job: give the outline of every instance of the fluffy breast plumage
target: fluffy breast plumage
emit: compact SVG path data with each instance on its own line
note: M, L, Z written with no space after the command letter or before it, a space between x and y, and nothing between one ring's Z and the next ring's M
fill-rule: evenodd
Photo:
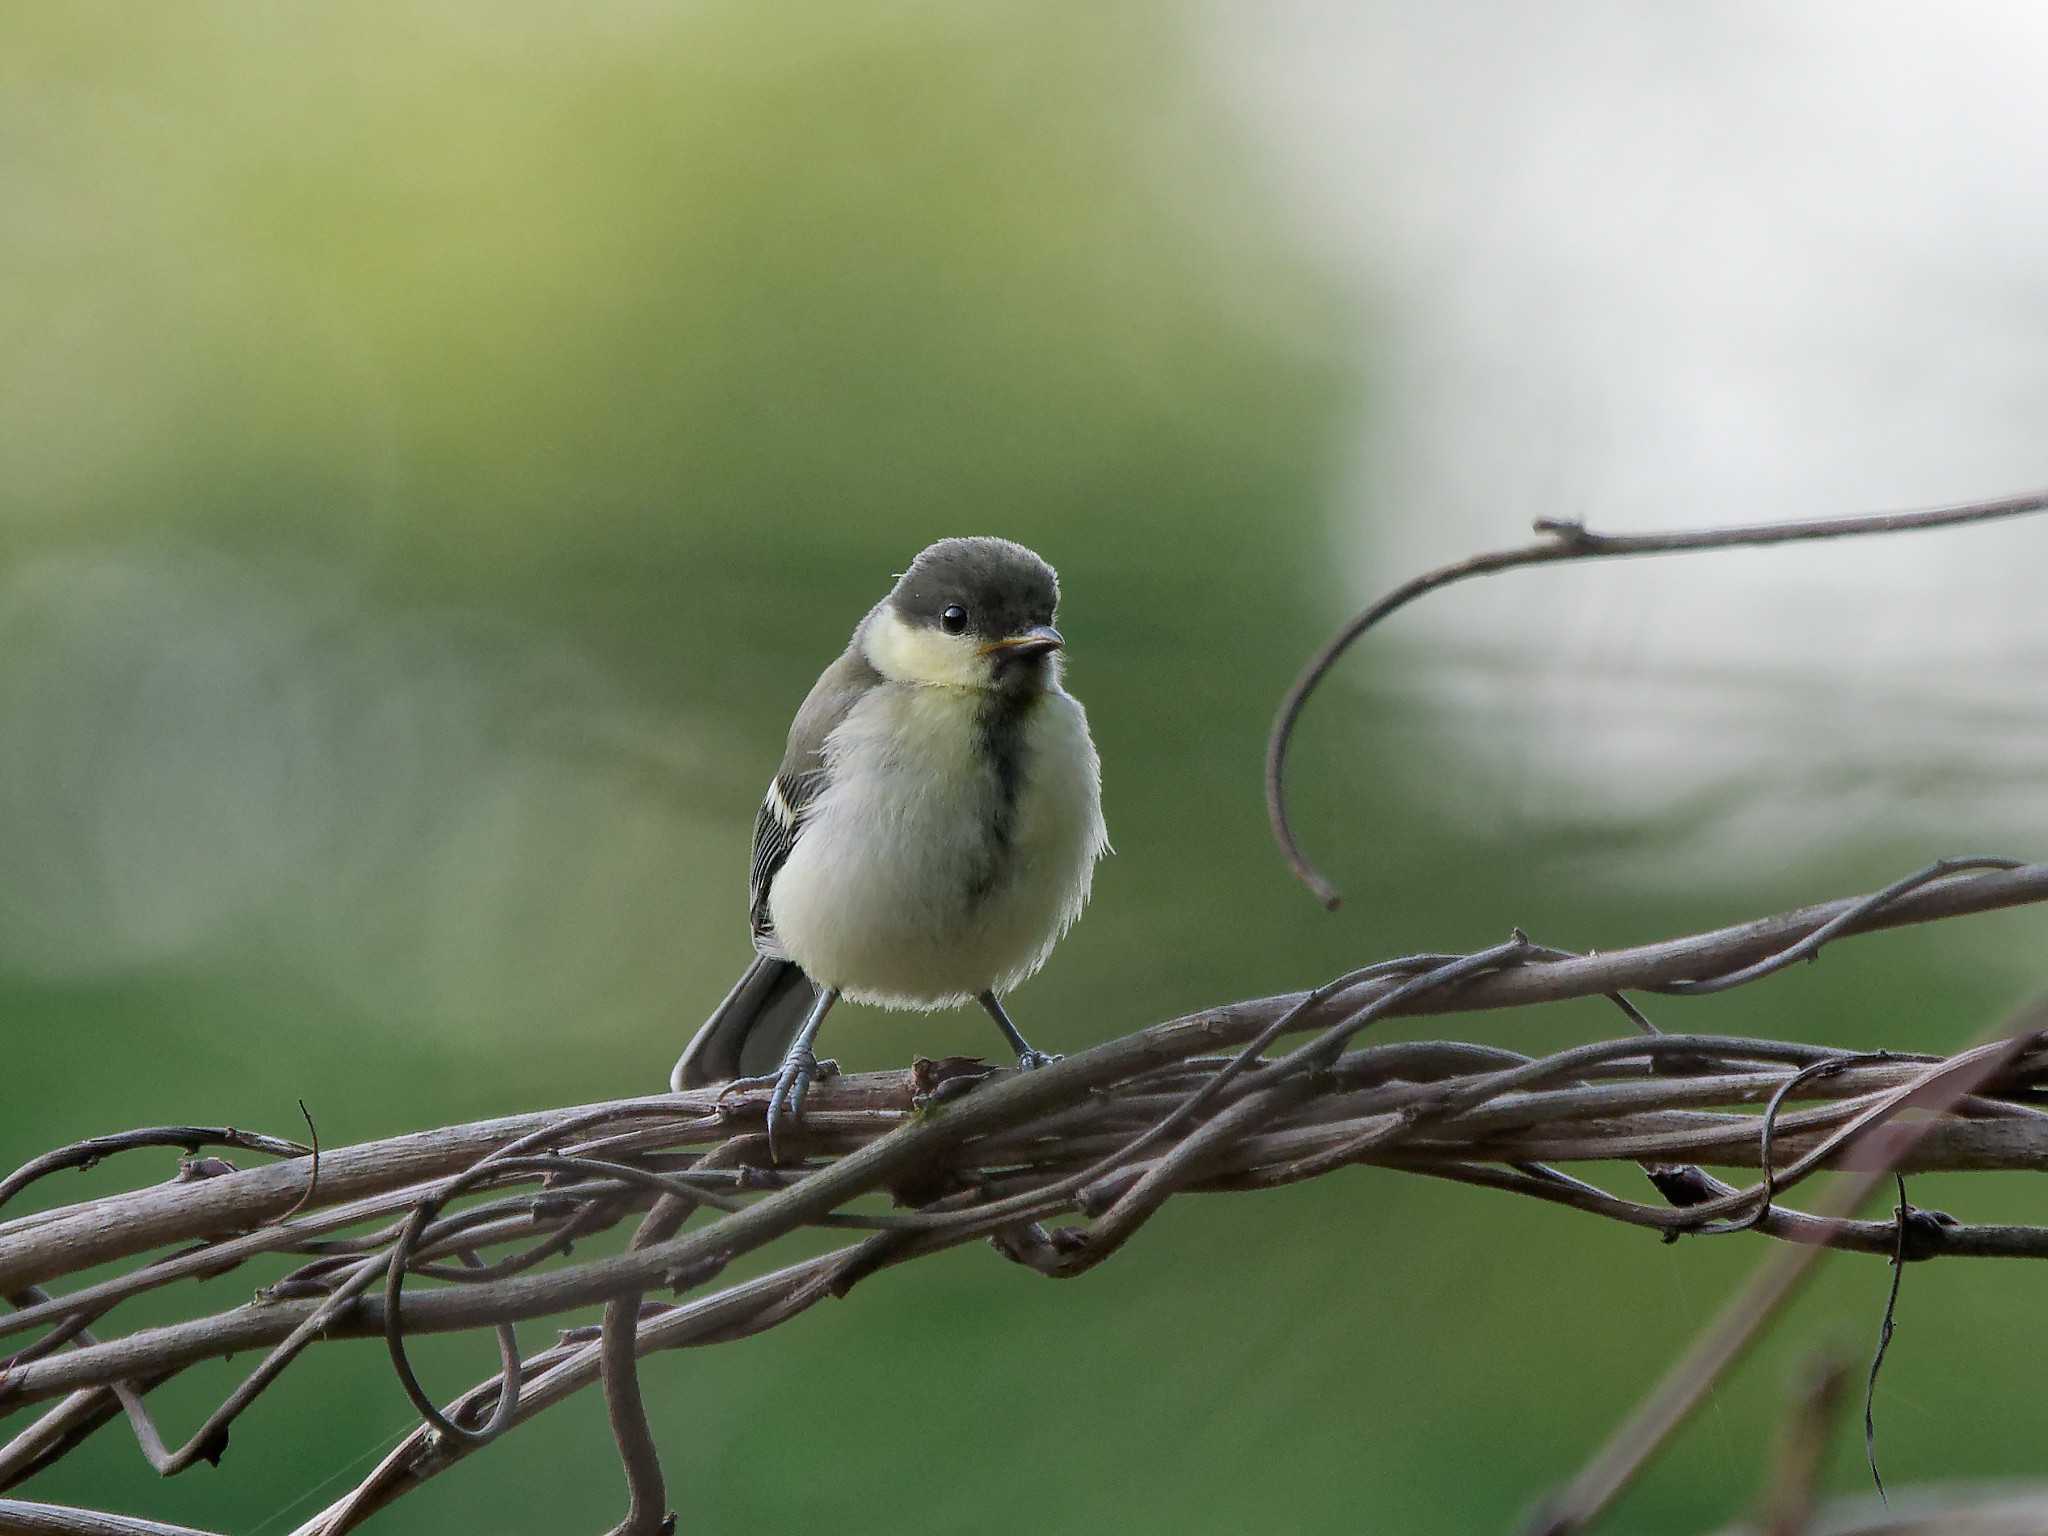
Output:
M871 690L834 730L824 745L829 784L806 816L804 830L770 892L775 931L784 948L814 979L861 1000L906 1007L948 1007L986 990L1006 991L1036 970L1087 900L1094 862L1107 847L1099 800L1099 765L1080 703L1057 687L1021 699L977 689L884 684Z

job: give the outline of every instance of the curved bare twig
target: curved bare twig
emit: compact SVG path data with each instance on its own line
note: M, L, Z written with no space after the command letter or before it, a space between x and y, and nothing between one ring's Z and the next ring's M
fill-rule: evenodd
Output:
M1284 777L1292 737L1310 695L1349 648L1369 630L1420 597L1471 578L1532 565L1633 556L1697 552L1953 527L2048 511L2048 490L1933 509L1645 534L1600 534L1576 522L1542 519L1533 525L1541 537L1534 543L1472 556L1411 578L1349 620L1309 659L1283 698L1269 732L1265 769L1265 793L1271 831L1290 869L1329 911L1337 909L1342 896L1300 848L1287 811Z

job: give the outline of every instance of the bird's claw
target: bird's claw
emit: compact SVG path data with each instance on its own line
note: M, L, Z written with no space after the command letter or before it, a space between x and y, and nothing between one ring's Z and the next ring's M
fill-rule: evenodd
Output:
M775 1073L733 1079L722 1086L716 1100L722 1109L728 1095L766 1088L770 1090L766 1118L771 1163L779 1161L778 1133L800 1118L804 1101L813 1082L831 1080L841 1074L840 1062L831 1058L820 1060L806 1047L793 1047Z
M736 1093L747 1092L775 1085L779 1079L779 1073L736 1078L728 1081L721 1086L714 1102L722 1108L727 1097Z
M1053 1064L1064 1059L1063 1055L1055 1053L1049 1054L1033 1049L1028 1049L1019 1055L1017 1065L1018 1071L1033 1071Z
M776 1076L767 1111L766 1124L770 1163L781 1162L778 1133L800 1118L803 1103L811 1085L820 1074L820 1063L809 1049L795 1048L789 1053Z

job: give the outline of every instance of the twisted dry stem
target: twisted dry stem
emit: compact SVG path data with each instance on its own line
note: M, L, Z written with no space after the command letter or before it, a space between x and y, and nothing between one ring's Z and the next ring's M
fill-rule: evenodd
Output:
M1411 578L1350 619L1310 658L1283 698L1269 732L1265 769L1265 796L1271 832L1292 872L1327 909L1336 909L1342 896L1301 849L1286 806L1285 771L1293 736L1311 695L1343 655L1368 631L1418 599L1468 579L1533 565L1699 552L1944 529L2048 512L2048 490L2008 497L1938 508L1640 534L1599 534L1576 522L1544 519L1534 525L1539 538L1528 545L1478 554Z
M1711 992L1717 977L1763 978L1819 941L2048 899L2048 867L1981 859L1944 861L1875 893L1640 948L1579 957L1514 936L1487 952L1384 961L1307 993L1229 1004L1142 1030L1028 1075L936 1064L820 1084L804 1125L801 1164L768 1167L758 1099L718 1102L715 1089L515 1116L322 1152L316 1188L308 1155L18 1216L0 1225L1 1340L27 1337L0 1369L0 1414L53 1403L0 1448L0 1490L54 1463L124 1412L150 1459L171 1472L219 1447L230 1422L309 1346L383 1335L424 1423L351 1492L300 1528L332 1536L601 1380L633 1496L620 1533L663 1530L664 1483L638 1385L637 1359L658 1350L726 1342L774 1327L887 1267L978 1239L1036 1273L1073 1278L1109 1258L1168 1200L1184 1193L1255 1191L1364 1165L1486 1186L1678 1237L1754 1229L1803 1253L1831 1248L1904 1257L2048 1257L2048 1229L1930 1218L1912 1225L1798 1211L1785 1202L1820 1170L2048 1168L2048 1046L2033 1034L1951 1057L1901 1056L1705 1034L1632 1033L1532 1059L1497 1046L1440 1041L1351 1044L1383 1018L1672 989ZM602 1302L606 1322L523 1360L508 1351L497 1374L440 1407L411 1373L402 1343L416 1333L489 1328ZM268 1356L178 1453L167 1452L144 1402L149 1390L196 1362L258 1347ZM101 1339L130 1297L284 1256L301 1260L249 1304ZM741 1284L715 1285L730 1261L809 1225L854 1230L849 1244ZM626 1253L565 1263L570 1240L648 1212ZM1562 1171L1555 1163L1641 1164L1657 1193L1640 1198ZM128 1259L134 1267L60 1296L46 1289L89 1267ZM1697 1165L1757 1166L1757 1181L1735 1189ZM30 1166L39 1174L83 1160L68 1148ZM1285 1033L1314 1033L1282 1056L1264 1054ZM894 1211L849 1208L876 1192L894 1196ZM944 1080L963 1071L979 1081L959 1095ZM185 1143L149 1132L135 1146Z

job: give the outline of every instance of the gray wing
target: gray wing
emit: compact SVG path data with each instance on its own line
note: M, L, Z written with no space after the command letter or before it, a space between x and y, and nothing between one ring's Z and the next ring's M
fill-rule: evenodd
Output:
M791 775L779 771L770 784L756 822L749 879L750 923L755 949L765 955L781 955L774 935L769 905L773 882L794 847L801 830L803 815L822 787L825 774L820 770Z
M773 931L770 900L773 883L800 837L808 813L829 782L823 751L827 736L842 722L862 695L881 680L862 653L857 640L822 674L794 718L782 764L770 784L756 820L749 880L750 921L755 949L766 956L784 957Z

